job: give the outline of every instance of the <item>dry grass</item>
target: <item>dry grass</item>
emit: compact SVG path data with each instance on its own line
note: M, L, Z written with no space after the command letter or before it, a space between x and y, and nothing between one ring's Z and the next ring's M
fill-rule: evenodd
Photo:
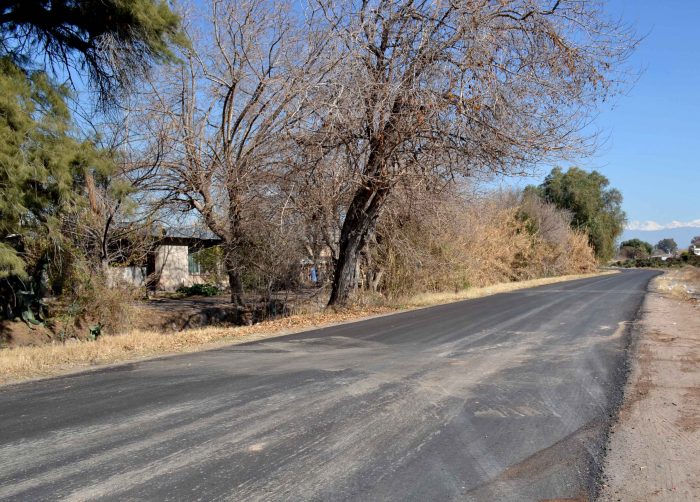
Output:
M552 206L539 202L539 210L549 215L536 214L529 220L524 215L524 208L517 193L505 193L467 200L457 196L444 195L444 199L437 201L418 198L411 203L420 209L390 213L380 222L378 230L380 237L372 261L384 273L379 289L391 299L408 297L418 291L435 293L484 287L500 283L591 272L597 270L597 263L587 235L571 229L568 215Z
M349 310L342 312L328 312L304 315L297 315L261 323L251 326L229 327L209 327L170 333L136 330L124 334L100 337L95 341L73 341L63 344L59 343L50 345L11 348L0 351L0 385L33 378L60 374L95 366L178 353L200 351L233 342L242 343L262 338L282 335L391 312L390 307L379 307Z
M258 339L302 331L394 312L401 308L410 309L474 298L531 287L615 272L604 272L600 274L584 274L506 283L454 293L437 293L414 296L396 306L365 307L333 312L327 311L315 314L297 315L243 327L209 327L168 334L151 331L134 331L120 335L100 337L97 341L89 341L31 347L17 347L0 351L0 384L12 383L33 378L51 376L85 369L91 366L110 364L170 354L200 351L231 343L242 343Z
M684 300L691 300L700 296L700 269L692 266L687 266L680 269L671 270L665 273L654 281L655 290L666 296L677 299Z
M482 297L500 293L509 292L527 288L585 278L597 275L605 275L617 273L616 271L607 271L596 274L580 274L555 277L534 279L522 281L505 283L500 283L480 288L467 289L462 291L452 293L448 292L438 293L424 293L413 296L406 300L402 305L407 308L417 308L446 303Z

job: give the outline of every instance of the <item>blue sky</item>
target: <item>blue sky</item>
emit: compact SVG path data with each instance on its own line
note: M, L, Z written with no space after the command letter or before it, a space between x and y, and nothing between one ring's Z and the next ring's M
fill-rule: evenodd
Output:
M659 226L674 226L672 222L694 222L700 228L700 164L697 147L700 139L700 31L696 22L700 17L700 2L693 0L614 0L608 3L611 10L636 26L638 31L646 35L631 63L643 69L643 74L627 96L620 97L613 109L604 110L599 120L599 126L609 134L609 140L592 163L598 164L614 185L622 190L630 223L653 222ZM650 230L656 225L646 224Z
M612 15L632 24L645 37L631 60L632 67L642 70L640 78L626 95L618 97L613 105L603 109L595 124L601 131L605 141L597 155L580 163L581 167L598 169L610 179L612 185L622 191L630 228L654 230L684 226L700 227L700 162L697 155L700 142L700 30L697 23L700 18L700 0L609 0L606 5Z

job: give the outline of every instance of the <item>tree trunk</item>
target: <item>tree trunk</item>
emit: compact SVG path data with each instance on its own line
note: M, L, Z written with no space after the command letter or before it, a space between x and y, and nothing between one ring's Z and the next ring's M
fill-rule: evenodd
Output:
M332 289L328 306L343 306L347 304L357 283L356 269L360 255L366 243L374 228L384 202L389 192L389 188L379 187L369 186L357 191L349 207L340 235L338 260L335 267Z
M231 253L227 251L225 261L226 272L227 274L231 297L231 302L237 306L243 306L242 298L243 288L240 273L236 266L235 260L231 257Z
M341 247L338 261L335 268L331 295L327 306L340 306L345 305L349 302L350 295L355 285L355 264L357 260L358 249L362 247L359 245L360 235L354 232L347 235L344 231L341 234Z
M378 288L384 273L384 271L380 269L379 269L375 271L374 271L371 282L371 288L372 292L376 293L378 290Z
M231 300L233 304L239 307L243 307L242 293L243 295L243 288L240 271L241 265L238 260L238 255L237 251L241 243L241 221L240 206L238 198L239 194L236 186L232 184L228 188L229 201L228 222L229 230L225 253L225 262L231 295Z
M110 272L109 260L103 257L100 261L100 273L103 280L104 280L107 287L111 288L116 285L112 275Z

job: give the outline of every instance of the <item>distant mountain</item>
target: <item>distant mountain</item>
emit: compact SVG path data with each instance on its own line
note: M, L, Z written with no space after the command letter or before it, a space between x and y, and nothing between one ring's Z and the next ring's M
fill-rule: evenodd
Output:
M650 243L654 245L664 238L671 238L675 240L681 250L688 248L693 237L700 235L700 228L694 227L679 227L681 228L666 229L649 231L639 230L625 230L621 239L621 241L637 238Z

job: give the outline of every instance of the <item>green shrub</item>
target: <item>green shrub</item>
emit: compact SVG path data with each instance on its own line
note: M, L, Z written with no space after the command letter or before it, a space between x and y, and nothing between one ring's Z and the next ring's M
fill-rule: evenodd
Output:
M206 283L201 284L195 284L191 286L183 286L177 289L176 292L184 295L185 296L214 296L220 294L220 289L216 286L212 284Z
M690 255L682 255L678 257L669 258L665 261L658 258L630 259L623 261L617 261L614 265L625 268L666 268L681 267L686 264L700 267L700 256Z

